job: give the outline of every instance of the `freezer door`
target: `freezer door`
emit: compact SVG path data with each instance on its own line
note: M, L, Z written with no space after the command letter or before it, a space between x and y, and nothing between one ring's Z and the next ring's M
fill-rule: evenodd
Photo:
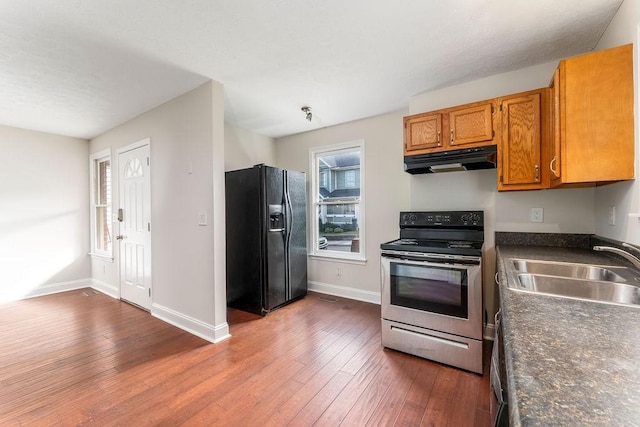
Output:
M288 299L294 299L307 295L307 248L306 225L307 214L306 207L306 177L305 173L293 171L286 171L286 189L288 241L287 239L288 255L289 295Z
M263 228L266 234L265 241L265 265L266 281L264 290L265 296L264 300L265 310L269 311L287 301L285 243L287 238L284 170L272 167L264 166L262 170L263 184Z

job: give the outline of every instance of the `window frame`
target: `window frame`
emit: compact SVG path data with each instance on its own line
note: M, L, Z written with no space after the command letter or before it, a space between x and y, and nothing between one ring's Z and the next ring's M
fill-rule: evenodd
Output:
M309 235L311 239L308 243L310 256L325 259L336 259L349 262L366 262L365 213L365 141L362 139L333 145L316 147L309 150L310 190L309 194L310 218L311 229ZM360 155L359 180L360 186L360 195L358 200L347 200L324 203L320 203L319 184L320 180L318 157L322 155L340 154L338 152L353 152L358 151ZM323 204L355 204L359 205L358 223L359 227L359 252L346 252L322 250L318 249L318 242L320 235L318 224L319 206Z
M114 172L112 157L110 149L106 149L90 155L90 236L91 250L90 254L92 258L113 262L113 258L114 242L112 237L111 247L110 250L102 250L97 247L97 235L98 231L97 214L97 209L101 207L106 207L108 218L107 222L111 224L111 233L113 237L113 221L112 217L113 199L113 170ZM98 164L109 160L110 176L108 184L110 188L108 190L111 195L111 199L104 204L97 203L99 179L98 175L99 171ZM108 212L111 212L110 216Z

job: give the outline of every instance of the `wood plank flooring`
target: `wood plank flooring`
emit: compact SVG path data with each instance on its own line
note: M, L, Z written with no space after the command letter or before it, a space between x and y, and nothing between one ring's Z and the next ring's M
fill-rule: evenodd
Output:
M485 375L481 376L384 348L380 345L380 306L314 293L263 318L240 311L228 310L232 338L214 345L154 318L142 310L89 289L85 289L0 305L0 426L93 425L294 426L490 426L488 366L490 351L485 347Z

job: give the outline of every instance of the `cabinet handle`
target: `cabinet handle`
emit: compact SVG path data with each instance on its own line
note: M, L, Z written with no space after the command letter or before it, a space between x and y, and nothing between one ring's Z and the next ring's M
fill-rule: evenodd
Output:
M539 180L539 165L536 164L534 167L535 173L535 181L538 182Z
M454 139L454 131L452 128L450 131L451 137L450 136L450 141L453 145Z
M554 162L556 161L556 157L554 156L550 163L550 169L553 174L557 177L558 176L557 173L554 168Z
M437 133L437 145L440 145L440 141L441 133L439 130Z

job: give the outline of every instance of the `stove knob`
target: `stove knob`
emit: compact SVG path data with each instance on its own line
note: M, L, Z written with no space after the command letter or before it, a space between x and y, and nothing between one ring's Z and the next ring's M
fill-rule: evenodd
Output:
M417 219L417 215L415 214L411 214L410 216L410 220L413 221L415 221Z
M466 214L465 214L461 216L461 221L466 224L469 220L469 216Z
M472 217L473 222L475 223L479 223L481 219L479 214L473 214Z

